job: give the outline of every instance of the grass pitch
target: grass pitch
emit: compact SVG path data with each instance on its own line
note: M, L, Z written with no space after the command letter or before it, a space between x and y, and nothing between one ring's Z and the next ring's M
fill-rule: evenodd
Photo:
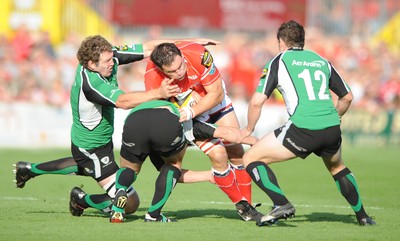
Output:
M127 222L122 224L110 224L107 215L93 209L87 209L81 217L72 217L68 211L69 192L72 187L83 185L86 192L101 194L102 190L91 178L76 176L46 175L37 177L29 181L23 189L16 189L13 181L12 164L20 160L35 162L41 162L71 155L68 149L49 149L28 150L16 149L0 149L0 168L0 240L97 240L158 240L191 241L204 240L209 241L282 240L361 240L399 240L400 234L399 190L400 178L400 150L396 148L383 149L344 147L343 153L346 164L356 176L364 205L367 212L374 217L378 225L373 227L362 227L358 225L352 210L338 191L332 178L326 170L321 160L312 155L306 160L298 159L271 165L277 176L280 186L296 208L296 217L279 223L271 227L257 227L254 222L243 222L236 213L234 206L225 195L217 187L210 183L178 184L163 210L166 216L178 219L178 223L144 223L143 219L152 198L157 172L147 160L134 185L141 199L141 206L136 213L127 217ZM184 161L184 167L196 170L207 170L211 167L208 158L201 152L189 150ZM273 203L253 184L253 203L261 202L262 206L257 209L266 214Z

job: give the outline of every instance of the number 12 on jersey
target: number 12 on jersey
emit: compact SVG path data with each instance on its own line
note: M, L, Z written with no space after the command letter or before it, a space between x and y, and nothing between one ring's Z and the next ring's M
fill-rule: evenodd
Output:
M309 69L305 69L297 76L302 79L303 79L307 93L309 100L316 100L316 94L314 91L313 83L316 84L320 84L320 87L318 93L318 99L321 100L326 100L330 98L328 94L324 92L326 92L327 84L327 77L324 73L324 72L320 70L316 70L313 75L313 79L311 76L311 73ZM314 82L312 81L315 80Z

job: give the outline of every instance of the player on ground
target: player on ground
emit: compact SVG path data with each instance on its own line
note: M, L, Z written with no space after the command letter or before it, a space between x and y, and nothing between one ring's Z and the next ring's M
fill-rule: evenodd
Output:
M161 211L181 175L181 166L187 143L186 130L182 123L179 122L180 114L177 107L170 102L161 100L157 100L144 103L133 109L128 116L123 129L121 151L120 150L121 162L121 167L117 173L116 186L117 190L110 215L110 222L117 223L124 221L124 210L127 198L127 190L135 180L141 169L142 164L151 153L159 154L162 158L162 162L153 163L160 173L156 181L156 187L151 205L145 217L145 222L170 222L171 220L163 215ZM216 127L202 122L194 121L192 131L194 136L198 138L204 138L223 137L230 141L241 143L252 144L257 140L253 137L244 139L240 137L240 129L231 127Z
M150 56L150 60L147 66L145 76L145 85L147 90L151 90L159 88L163 79L168 78L173 81L172 84L178 85L182 93L189 91L194 91L202 96L201 100L195 105L191 107L187 106L180 109L181 115L180 121L183 122L195 118L210 123L214 123L220 126L227 126L240 128L239 123L230 99L226 93L224 83L209 51L203 46L196 43L185 41L173 43L164 43L157 46ZM225 146L220 139L209 139L207 140L196 140L196 145L205 153L209 156L212 164L212 171L215 182L220 189L225 192L235 205L238 212L242 219L246 221L252 220L257 221L262 216L251 204L251 179L245 170L242 161L242 156L244 152L242 145L225 143Z
M123 145L125 149L135 147L136 153L141 153L140 157L141 161L137 164L127 165L131 170L126 170L126 168L121 168L117 175L121 183L129 183L134 181L141 168L141 165L148 155L159 154L158 147L154 142L162 140L168 135L168 131L164 128L171 128L164 125L175 125L170 123L174 121L182 125L178 120L171 119L163 115L162 110L168 109L179 116L179 111L171 102L161 101L152 101L144 103L132 110L132 117L129 115L130 122L126 121L123 138ZM219 127L198 121L194 120L193 126L191 130L192 135L199 139L218 138L222 138L233 143L239 143L251 145L255 143L257 138L250 136L243 138L239 129L232 127ZM76 212L82 213L85 208L92 207L103 211L110 208L112 202L111 198L104 199L102 205L91 206L87 203L86 194L81 188L73 187L73 206ZM111 215L110 222L123 222L126 211L121 206L113 208L115 209ZM164 222L171 221L160 214L161 207L154 212L145 216L145 221ZM124 205L126 197L126 191L123 185L117 185L119 195L114 201L116 204L120 203ZM164 163L164 158L150 158L153 164L160 173L160 178L164 178L164 173L162 170ZM155 193L155 199L157 199L159 193L167 193L163 186L159 187L157 184L158 188ZM139 110L144 110L146 109L152 109L152 115L148 116L141 113L135 113ZM152 120L151 116L163 117L156 121ZM186 136L187 131L184 126L182 134ZM152 138L148 137L146 133L151 133ZM180 171L189 172L191 170L182 170ZM146 143L142 146L137 143ZM123 199L118 202L118 197ZM146 134L139 134L144 131ZM136 143L132 145L126 143ZM182 159L175 156L180 161ZM187 175L190 179L192 175ZM140 203L136 203L136 208ZM142 116L139 119L138 115ZM158 201L153 202L158 204ZM123 155L121 150L121 157Z
M348 109L353 98L350 89L341 77L329 62L314 52L304 49L305 33L303 26L294 21L289 21L282 24L277 33L277 37L280 53L265 66L260 82L250 101L248 111L248 125L241 131L246 135L250 135L253 131L260 116L262 107L276 87L283 96L290 118L283 126L264 136L246 152L243 158L246 169L254 181L270 198L273 202L272 210L256 224L260 226L275 224L279 219L295 216L295 209L283 193L269 164L288 160L298 157L305 159L309 154L314 153L322 158L326 167L332 176L339 190L348 202L355 213L360 225L372 225L376 224L366 213L362 204L357 183L352 172L344 164L341 155L341 131L340 127L341 119ZM330 91L336 94L339 98L335 107Z

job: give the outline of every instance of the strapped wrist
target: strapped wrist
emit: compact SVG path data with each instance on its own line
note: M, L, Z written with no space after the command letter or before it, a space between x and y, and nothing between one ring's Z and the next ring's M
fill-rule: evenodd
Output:
M187 120L190 120L195 117L195 114L192 108L187 106L188 107L183 107L182 110L184 110L186 114L187 118Z

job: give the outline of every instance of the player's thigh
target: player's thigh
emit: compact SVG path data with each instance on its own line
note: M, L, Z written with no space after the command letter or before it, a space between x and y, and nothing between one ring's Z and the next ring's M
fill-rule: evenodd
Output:
M326 167L331 174L334 175L338 173L340 171L345 167L341 156L341 148L339 148L337 152L333 155L328 157L322 157L323 160Z
M235 111L230 111L232 112L227 113L223 116L217 121L214 123L220 126L227 126L240 128L240 125L237 117L235 113Z
M113 150L113 144L111 140L109 143L100 147L90 150L86 150L75 145L71 143L71 151L74 159L81 170L83 170L86 176L90 176L96 180L99 184L103 182L116 172L119 168L115 161Z
M170 164L174 166L179 169L181 169L182 165L182 161L186 151L186 147L184 148L178 152L173 154L169 156L165 156L163 157L164 161L166 164Z
M262 137L259 141L258 141L248 150L246 152L243 157L243 161L246 166L250 163L256 161L262 161L268 164L271 163L283 161L297 157L279 142L273 132L272 132Z
M211 162L212 167L218 171L222 171L226 170L229 166L228 165L228 155L226 151L226 148L221 144L223 143L215 144L217 143L212 144L208 141L209 139L207 140L197 140L195 143L209 158ZM215 140L217 139L213 139L211 140Z
M224 142L228 156L229 160L230 160L235 164L241 164L241 159L244 153L244 150L242 145L241 144L229 143ZM231 111L225 115L215 123L218 125L221 126L226 126L240 128L239 122L235 113L235 111Z
M149 156L150 160L153 165L156 169L157 171L161 171L160 170L165 163L164 160L160 154L160 153L153 151L149 154Z

